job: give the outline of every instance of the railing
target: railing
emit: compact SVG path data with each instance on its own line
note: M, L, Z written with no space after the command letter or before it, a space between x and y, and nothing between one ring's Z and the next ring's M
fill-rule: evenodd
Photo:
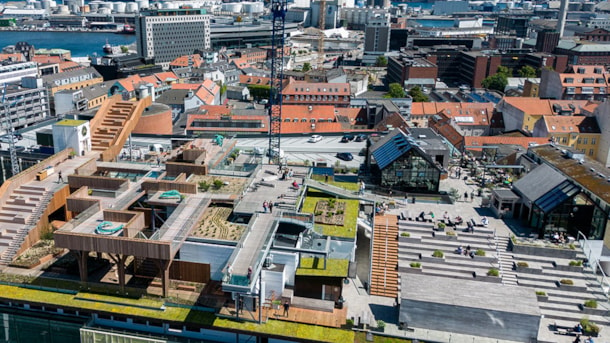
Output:
M584 253L589 262L589 264L592 268L594 274L600 283L603 290L607 297L609 296L610 286L610 281L599 263L598 259L592 259L592 248L590 243L584 234L580 231L577 232L578 239L582 247ZM601 273L601 279L599 276L598 272Z

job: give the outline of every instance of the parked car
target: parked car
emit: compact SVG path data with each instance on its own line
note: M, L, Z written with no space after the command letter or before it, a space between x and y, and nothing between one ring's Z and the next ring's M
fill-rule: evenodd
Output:
M360 134L356 136L355 141L358 142L366 141L367 137L368 136L364 134Z
M341 140L342 143L346 143L351 141L354 140L355 137L352 135L344 135Z
M345 161L352 161L353 159L353 155L351 153L347 152L342 152L344 153L337 153L336 156L338 158Z
M313 135L309 138L308 142L313 143L314 143L318 142L322 140L322 136L318 135Z

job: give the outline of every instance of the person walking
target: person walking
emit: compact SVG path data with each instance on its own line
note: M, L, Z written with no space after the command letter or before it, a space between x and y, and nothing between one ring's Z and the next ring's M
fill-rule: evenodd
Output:
M290 303L289 305L288 301L285 301L284 305L283 306L284 309L283 316L288 317L289 313Z
M58 171L58 183L62 183L64 182L63 178L62 173L61 171Z
M263 205L264 213L267 213L268 206L268 202L266 201L264 201Z
M268 203L269 212L272 213L273 209L273 203L274 202L270 201Z

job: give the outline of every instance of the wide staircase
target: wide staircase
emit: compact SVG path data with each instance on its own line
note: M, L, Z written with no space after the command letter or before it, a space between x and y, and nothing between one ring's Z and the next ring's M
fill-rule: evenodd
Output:
M396 298L400 289L397 267L398 259L398 243L396 239L398 232L397 217L392 215L376 216L373 238L372 263L372 269L370 285L370 294L375 295Z
M538 296L538 304L542 315L541 332L554 324L574 327L582 318L587 318L592 322L602 326L602 334L606 334L610 323L610 305L599 280L590 267L570 266L570 262L575 263L586 258L576 241L574 245L574 254L571 258L547 257L534 252L526 254L513 252L510 236L498 236L492 228L482 227L475 227L474 232L469 232L462 227L456 229L448 227L439 232L438 226L430 222L412 220L398 220L398 271L402 273L416 273L461 279L495 282L507 286L529 287L534 292L545 292L547 297ZM483 250L486 256L465 256L455 252L460 245L463 249L470 245L471 250ZM597 300L598 307L594 310L582 309L586 300ZM558 335L551 333L549 339L542 336L538 338L540 342L558 342ZM561 279L571 279L576 287L567 287L560 284ZM490 269L497 269L500 275L496 278L486 276ZM436 250L443 252L444 258L431 257ZM421 268L413 268L411 264L419 263ZM538 242L532 241L533 246Z
M98 111L95 118L91 122L91 136L92 150L99 152L102 161L111 161L118 155L129 135L138 123L145 108L151 104L150 96L136 102L126 101L122 101L117 98L110 98Z
M40 219L50 200L53 194L43 187L35 185L23 185L13 191L6 202L0 209L0 223L2 223L0 231L0 248L4 248L0 256L0 264L9 264L17 253L31 228L33 228Z

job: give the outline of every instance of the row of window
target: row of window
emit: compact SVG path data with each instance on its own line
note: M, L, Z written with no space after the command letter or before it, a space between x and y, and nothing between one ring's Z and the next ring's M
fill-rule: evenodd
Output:
M602 78L584 78L580 80L582 81L580 82L587 84L591 84L595 83L600 84L604 84L606 83L606 79ZM564 83L574 83L575 81L575 79L571 77L567 77L565 78L564 79ZM610 78L609 77L608 82L610 82Z
M340 100L339 96L335 95L334 97L325 95L323 96L317 95L319 96L301 95L295 95L292 100L305 100L310 101L308 100L317 101L330 101L334 100L336 101ZM291 100L291 96L286 94L285 99L286 101ZM344 95L343 100L344 101L349 101L349 97Z

